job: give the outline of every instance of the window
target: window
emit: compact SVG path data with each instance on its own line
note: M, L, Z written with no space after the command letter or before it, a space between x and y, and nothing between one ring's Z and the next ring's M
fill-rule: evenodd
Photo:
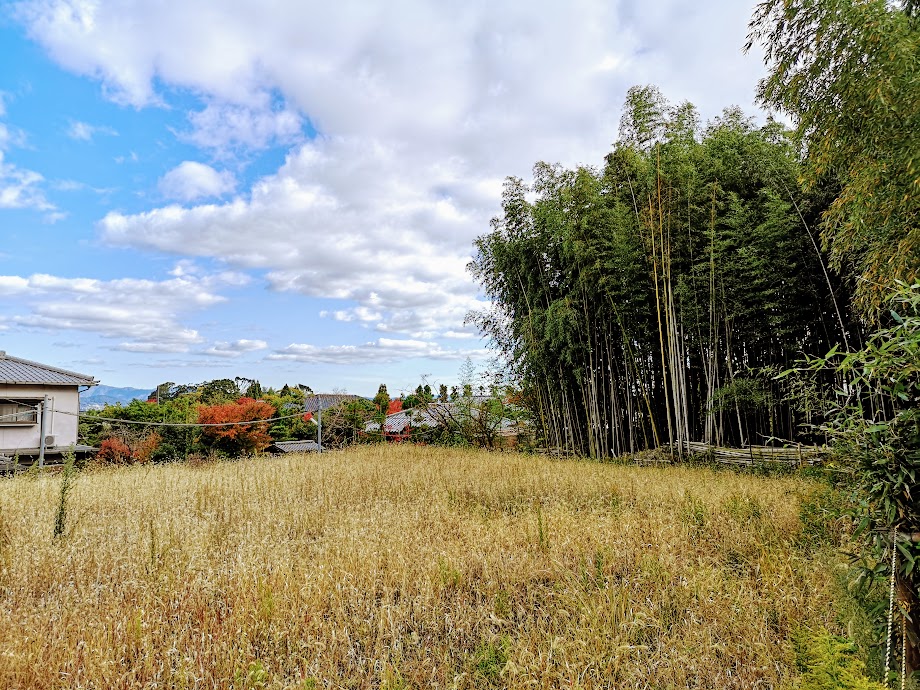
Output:
M35 400L14 400L2 399L0 402L0 425L34 425L38 423L38 413L37 406L39 401Z

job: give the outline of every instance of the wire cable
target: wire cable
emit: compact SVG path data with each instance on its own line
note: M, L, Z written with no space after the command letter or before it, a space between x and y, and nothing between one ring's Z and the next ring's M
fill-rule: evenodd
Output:
M128 424L143 426L168 427L190 428L193 427L222 427L258 424L302 417L306 413L300 412L297 414L281 416L263 419L259 419L244 421L216 423L184 423L162 422L150 422L101 417L94 415L57 410L55 413L78 417L82 420Z

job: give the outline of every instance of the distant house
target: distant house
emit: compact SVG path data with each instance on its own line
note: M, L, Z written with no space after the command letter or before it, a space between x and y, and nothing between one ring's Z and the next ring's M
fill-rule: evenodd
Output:
M294 440L290 441L275 441L266 448L266 452L278 454L317 452L319 447L316 441L310 440Z
M99 382L90 376L11 356L0 350L0 456L37 457L41 451L43 435L45 455L59 455L72 447L77 451L91 451L90 447L77 445L77 438L80 388L96 386Z
M311 394L306 396L303 408L305 414L304 419L308 421L313 419L316 413L321 410L326 410L337 406L346 402L351 402L360 399L360 396L349 394L339 394L335 393L331 394L322 393L320 394Z
M513 448L517 446L519 435L526 430L526 425L509 417L493 415L483 415L483 406L488 399L487 397L469 399L463 403L451 402L447 403L435 402L415 408L405 409L386 416L382 425L378 422L368 422L365 426L365 433L379 433L384 440L399 442L412 439L413 430L432 430L439 427L473 440L487 446L497 448ZM424 432L419 438L425 438Z
M432 429L444 425L447 420L445 410L439 407L443 403L433 403L428 406L424 407L406 409L387 415L382 426L379 422L368 422L365 426L365 432L380 432L384 439L392 441L401 441L410 439L413 428L419 429L424 428Z

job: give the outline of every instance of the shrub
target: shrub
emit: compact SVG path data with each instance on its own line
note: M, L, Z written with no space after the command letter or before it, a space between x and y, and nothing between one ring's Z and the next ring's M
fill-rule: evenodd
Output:
M133 455L131 450L127 443L116 437L111 437L102 441L99 450L96 455L96 461L107 464L130 464L133 460Z

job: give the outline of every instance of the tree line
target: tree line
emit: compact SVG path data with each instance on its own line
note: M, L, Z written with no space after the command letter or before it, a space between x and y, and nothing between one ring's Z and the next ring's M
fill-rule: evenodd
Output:
M627 95L618 140L600 168L567 169L545 163L534 165L532 184L513 177L505 182L501 215L493 220L491 231L478 239L471 269L493 301L493 309L476 317L479 327L489 335L528 396L547 444L579 455L605 457L698 438L714 444L761 443L770 438L800 439L801 411L785 399L772 374L789 366L804 353L820 354L860 332L851 314L848 284L829 271L815 235L821 215L828 205L828 189L802 191L797 180L799 163L789 130L775 121L759 126L735 107L703 126L692 104L670 104L654 86L633 87Z
M143 400L135 400L126 405L112 404L82 414L80 432L81 441L99 449L96 460L107 463L161 462L200 457L236 457L258 454L276 442L295 440L319 441L321 420L323 448L333 449L355 444L392 440L383 427L387 415L405 411L411 422L409 431L399 439L446 445L498 446L500 426L507 421L517 422L524 413L515 393L487 375L479 376L469 358L461 368L459 386L438 385L436 391L427 383L419 384L413 392L392 399L383 383L373 399L341 393L315 394L311 387L303 384L264 388L258 380L244 377L216 379L195 384L161 383ZM368 429L368 424L377 422L377 429Z

